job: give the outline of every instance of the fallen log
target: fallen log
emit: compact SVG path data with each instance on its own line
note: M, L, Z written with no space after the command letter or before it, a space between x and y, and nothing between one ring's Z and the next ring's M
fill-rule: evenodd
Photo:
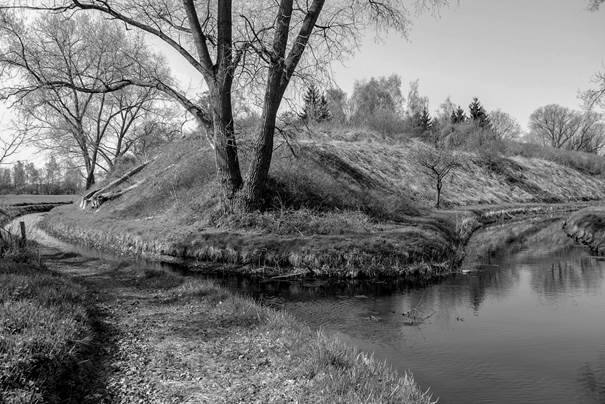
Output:
M92 207L96 209L101 205L107 201L115 199L132 190L136 188L144 182L144 180L142 180L128 187L121 190L114 191L97 195L92 201Z
M118 186L126 181L144 169L148 165L156 159L152 159L134 168L123 175L117 179L102 187L98 189L89 192L83 196L80 205L81 209L86 209L89 205L93 205L93 207L98 207L102 202L99 203L99 196L106 194L113 188Z

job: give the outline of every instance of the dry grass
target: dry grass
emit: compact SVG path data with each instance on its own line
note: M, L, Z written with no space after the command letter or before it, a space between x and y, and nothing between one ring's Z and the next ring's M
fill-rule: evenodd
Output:
M86 380L88 370L79 364L81 348L91 340L91 334L86 307L85 290L79 285L59 277L45 270L35 262L13 262L14 254L9 254L9 257L0 257L0 348L0 402L15 403L54 402L74 402L62 399L66 393L76 398Z

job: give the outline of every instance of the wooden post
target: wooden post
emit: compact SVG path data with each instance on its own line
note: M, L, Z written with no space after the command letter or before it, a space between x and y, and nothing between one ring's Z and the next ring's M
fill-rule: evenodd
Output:
M26 244L26 231L25 222L21 221L18 223L20 224L21 238L21 245L24 247Z

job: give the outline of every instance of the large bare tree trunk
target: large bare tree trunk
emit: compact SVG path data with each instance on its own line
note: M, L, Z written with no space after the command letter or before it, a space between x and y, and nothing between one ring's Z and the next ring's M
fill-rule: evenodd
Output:
M87 170L86 182L85 187L86 190L90 189L95 183L95 181L94 166L93 169L89 170Z
M229 207L236 194L241 188L243 182L239 163L237 146L235 137L232 104L232 88L233 76L232 53L232 0L218 0L217 61L214 74L214 81L211 90L212 111L214 131L214 140L217 174L223 193L224 201Z
M297 36L288 55L286 57L293 4L293 0L280 0L280 4L276 19L276 30L274 35L271 64L265 94L262 118L262 126L255 142L252 159L240 200L242 207L247 210L260 208L262 202L272 157L275 128L277 113L286 89L303 53L324 4L326 0L313 0L304 19Z
M241 174L235 137L231 103L231 92L229 87L228 91L220 91L213 94L212 100L214 135L214 144L217 175L226 202L232 200L241 187L243 182Z
M272 158L276 120L281 98L280 80L281 72L271 71L264 102L263 114L261 118L262 124L260 131L255 141L252 157L247 175L246 183L242 192L240 201L242 208L248 210L260 208L262 203L266 184Z
M260 208L262 201L272 157L276 119L278 110L285 90L290 78L284 74L286 67L285 55L288 39L290 23L293 7L293 0L281 0L277 18L277 24L273 44L273 60L269 72L265 93L262 118L262 125L254 145L253 153L245 185L240 198L240 204L242 208L247 210Z

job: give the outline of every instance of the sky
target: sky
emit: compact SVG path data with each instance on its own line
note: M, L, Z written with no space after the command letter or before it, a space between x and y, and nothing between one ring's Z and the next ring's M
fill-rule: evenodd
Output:
M526 129L530 114L540 106L555 103L574 108L579 108L578 92L589 88L591 79L596 72L605 69L605 10L590 12L587 8L588 0L454 0L450 6L440 10L439 16L428 14L412 17L413 23L407 39L393 33L385 35L378 43L370 32L355 56L343 62L333 63L334 81L350 95L356 80L368 79L373 76L400 75L405 85L403 92L407 93L408 82L419 79L421 95L428 96L432 112L449 96L454 103L467 107L473 97L478 96L487 110L500 109L511 114ZM180 56L159 41L153 41L154 48L166 54L172 71L184 87L199 88L200 77ZM10 116L0 105L0 128L8 126Z
M532 112L541 106L556 103L572 108L580 108L578 92L588 89L596 72L605 70L605 9L595 13L588 10L588 0L452 0L450 6L441 9L438 15L427 13L412 17L412 24L407 39L396 33L385 34L377 41L374 32L369 33L354 56L346 61L333 63L333 78L337 85L351 95L355 81L394 74L401 75L406 95L409 82L419 79L421 95L428 96L432 112L449 96L453 102L466 108L474 96L479 98L488 111L500 109L511 114L526 129ZM199 76L173 51L157 41L156 46L167 54L173 72L186 87L196 88L199 84Z
M416 79L420 79L420 92L429 97L432 111L448 96L456 103L466 107L474 96L478 96L488 110L502 109L515 117L526 128L531 112L541 106L556 103L573 108L579 108L578 91L587 89L594 74L605 67L605 10L592 13L587 10L587 0L461 0L458 4L441 10L439 19L427 14L415 19L408 40L392 34L380 43L370 40L365 43L353 59L340 66L335 66L335 81L350 94L354 81L358 79L395 73L400 75L405 83Z

